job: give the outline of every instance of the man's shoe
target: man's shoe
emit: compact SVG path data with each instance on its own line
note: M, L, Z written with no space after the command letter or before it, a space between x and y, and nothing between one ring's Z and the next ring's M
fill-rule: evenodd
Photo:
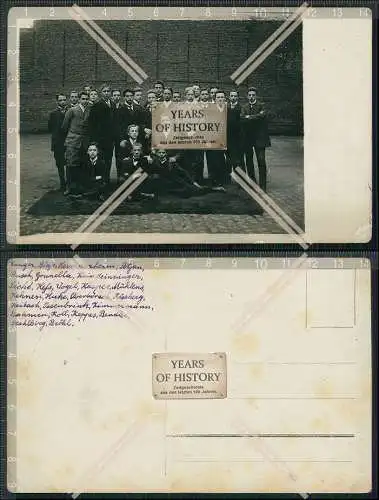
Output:
M214 186L212 189L213 191L226 192L226 190L223 186L219 185L218 186Z
M196 188L200 190L205 189L205 186L203 186L196 182L193 182L193 184Z
M90 190L92 191L87 191L83 193L83 196L87 196L89 197L93 196L97 194L97 191L95 190Z

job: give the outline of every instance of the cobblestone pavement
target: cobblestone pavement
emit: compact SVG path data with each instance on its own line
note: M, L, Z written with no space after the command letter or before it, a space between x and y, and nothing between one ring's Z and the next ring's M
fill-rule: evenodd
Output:
M30 206L34 204L45 192L58 187L58 177L53 157L50 151L50 139L48 135L25 135L21 137L20 196L21 205L20 218L20 236L47 233L75 232L88 216L34 216L26 213ZM230 233L253 234L284 233L281 227L266 213L260 216L242 215L221 215L175 214L159 213L157 214L129 215L111 215L97 228L95 232L108 233ZM267 149L267 161L269 169L268 186L268 193L276 202L300 227L304 227L304 198L303 139L299 137L289 137L277 136L272 138L272 147ZM112 166L113 176L116 169Z

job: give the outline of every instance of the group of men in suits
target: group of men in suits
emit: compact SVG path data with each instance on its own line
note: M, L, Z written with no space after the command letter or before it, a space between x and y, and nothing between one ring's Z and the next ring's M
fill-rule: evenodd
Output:
M246 106L240 106L238 90L231 90L228 95L216 87L202 88L197 84L187 87L183 94L166 86L160 80L147 92L145 102L141 88L120 90L105 83L99 91L87 84L81 91L71 91L68 100L65 93L57 93L56 98L56 109L49 114L48 127L51 137L51 144L60 180L60 189L68 196L79 197L95 191L101 198L110 182L112 160L115 155L118 182L123 182L138 165L155 179L163 178L190 190L200 189L206 184L215 190L225 190L224 186L229 183L232 169L246 164L246 173L266 191L267 171L265 150L270 144L265 107L262 101L258 100L255 88L248 88ZM152 109L159 101L172 102L200 103L215 102L227 105L227 151L216 150L154 151L151 147L152 121ZM257 181L254 166L254 155L256 156L259 176ZM150 184L152 190L156 190L158 185L156 181ZM167 171L162 170L167 163Z

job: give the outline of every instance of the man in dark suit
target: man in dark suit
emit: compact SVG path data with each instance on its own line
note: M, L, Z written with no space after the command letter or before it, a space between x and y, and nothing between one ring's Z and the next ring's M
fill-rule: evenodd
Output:
M121 162L122 164L121 170L121 174L119 180L121 182L123 182L131 176L138 168L142 168L144 171L148 171L148 164L153 161L145 155L143 155L143 148L142 144L136 142L129 148L124 152L128 156L123 157Z
M113 136L113 142L115 155L116 165L117 177L119 177L120 171L120 142L122 139L122 127L123 109L124 105L121 101L121 91L118 89L112 89L112 104Z
M135 124L130 124L128 128L128 133L127 138L121 140L120 145L119 156L120 160L120 164L127 158L129 158L132 154L133 148L135 144L141 145L142 149L141 155L148 155L150 151L143 136L143 131L141 135L141 130L139 126ZM118 177L118 182L122 182L121 176Z
M65 140L66 175L67 189L66 194L73 196L82 196L84 187L83 182L83 170L82 165L84 152L87 147L87 125L88 113L87 109L88 101L88 96L86 92L82 91L80 95L79 103L75 106L70 108L66 111L62 125L62 129Z
M136 179L142 175L142 172L137 174L135 173L137 169L141 168L145 173L150 173L150 166L153 160L147 156L143 156L142 150L143 148L140 143L134 143L130 152L130 156L125 158L122 160L121 175L119 181L123 182L128 179L132 178ZM154 179L152 179L150 175L137 189L137 193L135 192L127 198L132 199L139 195L144 198L154 198L154 192L156 189L156 183Z
M48 130L51 135L51 151L53 152L56 165L58 172L60 183L60 190L65 191L66 187L65 164L65 148L64 144L65 138L62 126L67 108L67 100L66 95L62 93L58 93L56 96L56 101L57 105L56 109L49 114L48 125Z
M131 124L135 124L141 127L145 121L145 117L143 107L133 102L134 94L133 90L128 88L124 90L123 94L124 100L123 105L121 111L120 119L121 121L120 125L121 129L121 139L127 138L128 128Z
M143 109L143 122L142 127L144 135L144 141L146 145L149 152L151 149L152 121L152 109L157 103L155 90L150 89L147 93L147 102Z
M257 93L255 87L248 88L248 104L242 109L241 116L243 128L243 148L246 155L246 160L247 172L251 179L256 182L254 171L254 162L253 157L255 152L257 160L259 175L259 185L265 192L267 187L267 168L265 154L265 148L271 146L271 143L268 128L266 110L263 102L257 99Z
M88 132L89 142L93 142L97 143L105 163L105 171L104 178L106 183L109 184L112 159L113 155L113 113L111 99L110 100L111 90L109 85L103 85L101 89L101 98L90 107L88 118Z
M149 166L148 171L154 180L155 177L157 183L155 189L160 193L173 189L176 191L180 191L181 194L190 196L198 194L204 190L203 186L196 182L187 171L180 166L181 153L178 151L172 151L170 152L160 149L155 151L152 157L153 161Z
M237 90L232 90L229 94L229 98L227 114L227 151L228 159L233 169L242 165L242 153L241 130L241 107L239 103L239 96Z
M100 158L98 148L96 143L90 143L87 150L87 154L84 161L84 174L86 177L86 190L85 195L90 196L90 197L94 196L100 200L104 200L105 183L104 179L105 165L104 160Z

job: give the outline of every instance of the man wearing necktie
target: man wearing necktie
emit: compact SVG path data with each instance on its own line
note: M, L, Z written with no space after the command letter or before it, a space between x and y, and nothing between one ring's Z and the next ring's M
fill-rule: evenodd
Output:
M141 143L134 143L129 157L122 160L122 169L121 176L119 180L123 182L128 179L136 179L142 175L142 172L136 174L136 170L141 169L148 174L149 170L149 165L152 161L151 157L143 156L143 147ZM147 178L128 199L132 199L141 197L144 198L154 198L154 189L156 183L149 178Z
M135 124L141 126L144 120L144 113L142 107L134 102L134 90L127 88L129 89L125 89L123 93L124 101L120 117L121 139L125 139L128 133L128 129L131 124Z
M110 175L113 152L114 131L113 126L113 111L110 96L111 98L111 89L109 85L103 85L101 89L101 98L91 106L88 117L88 133L89 141L97 143L105 164L105 169L104 180L107 185L110 181Z
M104 198L104 190L105 186L104 179L105 164L103 160L99 157L99 153L98 148L96 143L91 143L88 147L85 168L87 179L87 191L85 194L89 196L95 195L98 199L103 200Z
M56 165L58 172L60 183L60 190L65 192L66 185L65 172L65 149L64 142L65 138L63 133L62 126L67 108L67 100L66 95L62 93L58 93L56 96L56 101L57 105L56 109L49 114L48 125L48 130L51 135L51 151L53 152Z
M122 170L122 164L127 158L131 157L133 149L136 144L140 144L142 148L141 154L143 155L148 153L146 148L146 144L139 141L140 133L140 127L135 124L130 124L128 128L128 134L127 138L122 140L120 144L120 173ZM122 175L118 175L118 182L122 182Z
M271 146L265 107L262 101L257 99L256 89L252 87L248 89L248 104L241 110L241 117L243 128L243 135L244 151L246 155L246 161L247 173L252 180L256 182L254 170L254 162L253 157L255 152L257 160L259 175L259 185L262 190L266 191L267 185L267 168L265 154L265 148Z
M118 89L112 89L112 110L113 132L113 142L114 150L115 154L116 164L117 177L119 177L121 165L120 160L120 142L122 139L122 131L121 129L122 125L123 109L124 105L121 101L121 91Z
M65 194L76 196L80 196L83 192L83 177L82 164L83 156L86 146L88 95L83 90L80 94L79 103L66 111L62 126L62 131L65 138L66 175L67 179L67 190Z
M147 102L143 110L143 118L142 123L141 132L143 132L143 137L141 138L142 142L146 145L146 150L149 151L151 150L152 121L152 109L157 103L155 90L152 89L147 92Z

